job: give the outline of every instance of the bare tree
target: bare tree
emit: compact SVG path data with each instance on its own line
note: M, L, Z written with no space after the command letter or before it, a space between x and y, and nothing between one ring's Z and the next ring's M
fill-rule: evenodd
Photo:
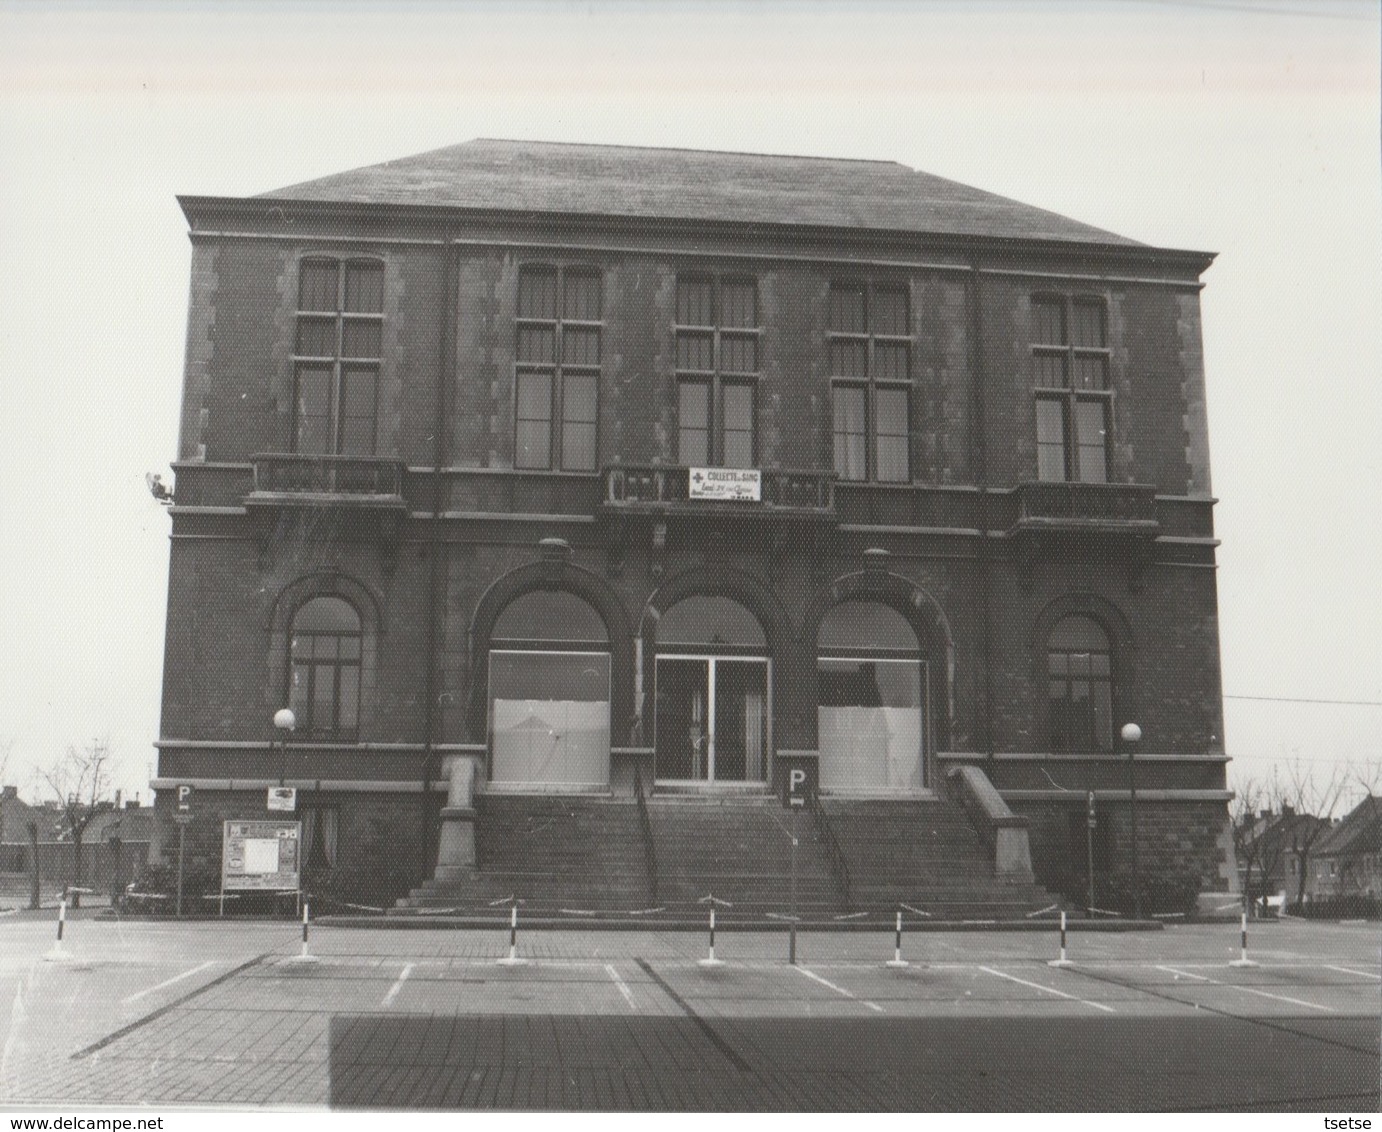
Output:
M1305 769L1297 759L1286 771L1285 791L1300 818L1291 827L1288 848L1299 860L1297 903L1304 901L1311 850L1332 826L1334 815L1349 784L1349 776L1339 764L1334 764L1327 780L1317 780L1314 768Z
M1243 872L1243 899L1245 908L1253 907L1258 889L1266 884L1281 864L1287 845L1285 834L1292 820L1283 801L1283 790L1279 779L1275 774L1270 785L1251 778L1235 785L1235 797L1230 809L1230 825L1236 859Z
M49 770L39 769L39 776L56 798L60 818L57 831L60 840L70 838L73 844L73 887L81 888L83 879L83 837L86 830L99 814L113 805L109 796L111 784L109 743L94 740L85 748L69 747L63 758ZM80 893L74 893L73 906L80 906Z

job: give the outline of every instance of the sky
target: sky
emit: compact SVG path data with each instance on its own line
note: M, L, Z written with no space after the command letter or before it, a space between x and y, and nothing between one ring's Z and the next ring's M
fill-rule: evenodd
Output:
M73 747L109 743L123 792L148 799L159 720L170 519L145 489L145 472L168 474L176 449L191 259L177 195L243 196L481 136L894 160L1157 245L1218 252L1202 296L1219 570L1222 663L1231 786L1297 769L1376 782L1382 755L1382 517L1377 430L1382 415L1378 5L1354 0L919 2L515 3L40 3L0 0L0 470L9 486L0 498L0 765L28 797L35 773Z

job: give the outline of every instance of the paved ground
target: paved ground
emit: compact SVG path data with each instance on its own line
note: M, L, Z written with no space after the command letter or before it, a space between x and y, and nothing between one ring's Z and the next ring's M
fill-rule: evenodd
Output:
M1377 1110L1381 989L1377 925L1272 924L1254 930L1251 968L1228 965L1238 954L1237 925L1181 925L1158 933L1070 934L1070 967L1054 968L1055 934L916 932L903 941L908 967L890 968L892 934L825 933L800 936L797 966L788 965L784 934L720 933L717 968L704 966L705 938L685 933L552 931L519 935L520 965L506 967L507 931L315 930L310 947L316 962L299 963L299 931L291 924L69 923L63 962L44 960L53 940L52 918L0 917L0 1034L0 1102L19 1108L112 1104L430 1108L845 1110Z

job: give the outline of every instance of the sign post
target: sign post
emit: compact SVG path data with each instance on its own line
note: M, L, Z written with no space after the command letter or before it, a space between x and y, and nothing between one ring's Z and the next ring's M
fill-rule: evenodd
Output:
M789 806L792 815L791 840L789 909L790 916L789 935L789 964L796 965L797 880L798 815L805 802L804 792L807 778L805 770L795 767L789 770Z
M1087 795L1087 859L1088 899L1086 915L1087 919L1092 918L1095 901L1095 885L1093 861L1093 838L1097 823L1094 792L1090 790Z
M185 842L186 828L192 819L191 806L193 786L182 784L177 787L177 799L174 820L178 826L178 862L176 915L180 919L183 913L184 872Z

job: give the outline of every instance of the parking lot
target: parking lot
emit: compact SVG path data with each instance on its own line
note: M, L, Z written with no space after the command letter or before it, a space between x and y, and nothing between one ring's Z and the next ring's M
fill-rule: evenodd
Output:
M67 925L64 961L49 961L54 925L49 919L0 919L0 1007L9 1009L0 1059L0 1098L10 1105L309 1106L408 1108L858 1110L1377 1110L1382 980L1376 926L1282 923L1254 927L1249 966L1240 966L1236 924L1181 925L1147 932L1069 934L1067 967L1049 965L1059 952L1056 932L916 931L903 939L905 966L893 966L893 932L802 932L790 965L785 932L721 932L711 967L703 933L563 931L520 932L512 966L505 922L481 931L315 928L303 963L300 931L293 923L121 923L79 919Z

